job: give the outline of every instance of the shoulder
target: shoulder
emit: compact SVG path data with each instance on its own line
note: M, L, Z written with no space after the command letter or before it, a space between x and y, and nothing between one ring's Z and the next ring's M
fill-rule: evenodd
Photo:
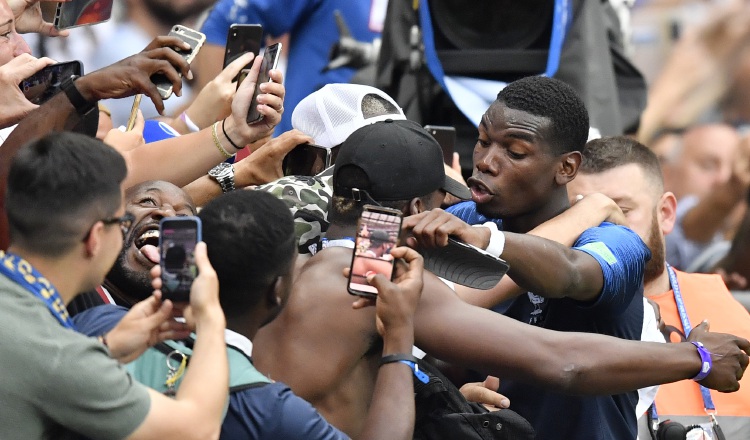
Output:
M90 336L96 336L104 334L114 328L128 311L125 307L109 304L105 304L82 311L73 317L73 321L78 331L83 334Z
M237 424L244 426L254 438L316 439L331 439L346 438L320 415L311 404L293 393L287 385L278 382L231 393L230 400L228 418L225 422L223 430Z

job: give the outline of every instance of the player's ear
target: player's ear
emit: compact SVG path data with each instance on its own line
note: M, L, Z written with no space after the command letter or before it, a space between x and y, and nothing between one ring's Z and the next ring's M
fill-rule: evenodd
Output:
M560 160L557 172L555 178L557 185L564 186L575 178L582 160L581 152L573 151L564 154L560 156Z

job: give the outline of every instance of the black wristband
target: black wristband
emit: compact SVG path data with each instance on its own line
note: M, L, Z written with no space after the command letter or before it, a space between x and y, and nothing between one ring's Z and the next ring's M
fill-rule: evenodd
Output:
M237 146L229 136L225 130L224 124L226 119L225 118L222 122L221 127L222 125L222 131L225 136L232 146L238 151L242 149L241 147Z
M60 88L64 91L69 100L76 110L79 115L84 115L86 114L96 107L96 102L90 102L83 97L75 85L74 81L79 77L75 75L73 75L63 81Z
M419 362L419 359L410 354L397 353L395 354L387 355L382 357L380 361L380 366L385 364L403 361L407 361L412 362L416 364Z

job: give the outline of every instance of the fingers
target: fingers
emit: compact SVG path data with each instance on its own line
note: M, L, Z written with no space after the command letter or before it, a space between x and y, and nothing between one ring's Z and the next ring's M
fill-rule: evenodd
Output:
M482 383L466 383L460 389L460 391L467 400L486 405L491 405L500 408L509 408L510 402L508 398L491 389L486 388Z
M217 75L216 79L222 82L230 83L240 72L246 65L252 62L255 56L251 51L242 55L234 60L229 64Z
M426 247L438 247L447 246L449 235L458 235L463 228L469 226L459 219L452 215L440 209L435 209L415 215L407 217L404 221L403 228L411 231L412 235L416 238L420 245Z
M293 129L283 133L267 143L268 147L272 149L274 153L281 156L285 156L297 146L303 144L314 144L314 139L300 131L295 129Z
M498 390L500 385L500 381L499 378L494 376L488 375L483 383L483 386L491 390Z
M164 47L176 47L180 48L184 50L190 50L190 45L179 38L174 36L158 36L153 40L144 48L142 52L148 52L152 50Z
M352 308L356 310L376 305L376 300L371 298L360 297L352 303Z
M139 109L138 108L136 116L135 123L132 130L131 131L142 134L144 130L145 126L145 119L141 110Z
M161 273L161 268L158 264L151 268L149 273L151 277L151 283L152 287L155 291L159 291L159 297L161 297L161 293L160 290L162 286Z
M200 241L196 246L194 253L197 266L200 274L203 274L205 270L205 272L210 273L214 272L213 267L212 267L207 255L207 248L205 242Z
M23 80L38 72L45 67L49 65L55 64L55 61L46 57L36 58L29 54L23 54L14 58L10 62L6 64L14 77L14 81L19 83Z

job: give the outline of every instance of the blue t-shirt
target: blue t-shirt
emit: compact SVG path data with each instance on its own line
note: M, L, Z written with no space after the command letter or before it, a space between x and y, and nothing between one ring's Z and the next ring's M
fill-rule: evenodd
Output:
M225 440L268 439L330 440L349 439L346 435L331 425L305 400L295 395L287 385L277 382L248 388L230 393L229 406L221 430L220 438ZM102 305L81 312L72 318L78 332L91 336L101 335L112 329L127 312L126 308L113 305Z
M548 300L531 292L503 304L503 313L517 320L553 330L595 333L633 340L640 340L644 317L642 296L643 290L643 271L651 253L639 236L628 228L605 222L598 227L587 229L576 241L573 247L594 257L601 266L604 278L604 286L597 300L586 304L567 298ZM582 397L559 394L531 384L502 379L499 392L510 398L513 409L527 419L533 425L538 440L574 439L578 440L625 439L631 440L636 437L636 424L635 409L638 399L637 391L612 396ZM455 205L447 210L470 224L481 224L489 220L499 223L500 219L488 219L477 212L475 203L471 201Z
M506 315L518 320L553 330L595 333L633 340L640 340L644 317L643 302L643 269L651 253L637 234L627 228L603 222L599 227L588 229L580 236L573 248L588 253L600 263L604 277L604 285L600 296L592 303L582 303L568 298L548 299L529 293L516 298L507 310ZM637 391L610 396L584 397L565 395L526 383L503 380L499 391L511 400L513 409L526 418L534 427L538 440L570 438L580 440L618 439L635 439L637 431L635 410L638 400Z
M356 70L350 68L340 68L321 73L328 62L330 49L340 38L334 17L334 10L339 10L348 26L354 39L369 42L380 36L380 30L370 31L371 11L378 2L343 0L251 0L219 0L209 14L202 28L208 43L224 46L230 25L234 23L247 24L262 24L266 35L278 36L290 33L290 44L285 82L286 92L284 105L285 111L275 133L279 134L291 129L291 116L296 105L306 96L328 83L349 83ZM376 29L382 19L376 10L372 18L373 24Z

